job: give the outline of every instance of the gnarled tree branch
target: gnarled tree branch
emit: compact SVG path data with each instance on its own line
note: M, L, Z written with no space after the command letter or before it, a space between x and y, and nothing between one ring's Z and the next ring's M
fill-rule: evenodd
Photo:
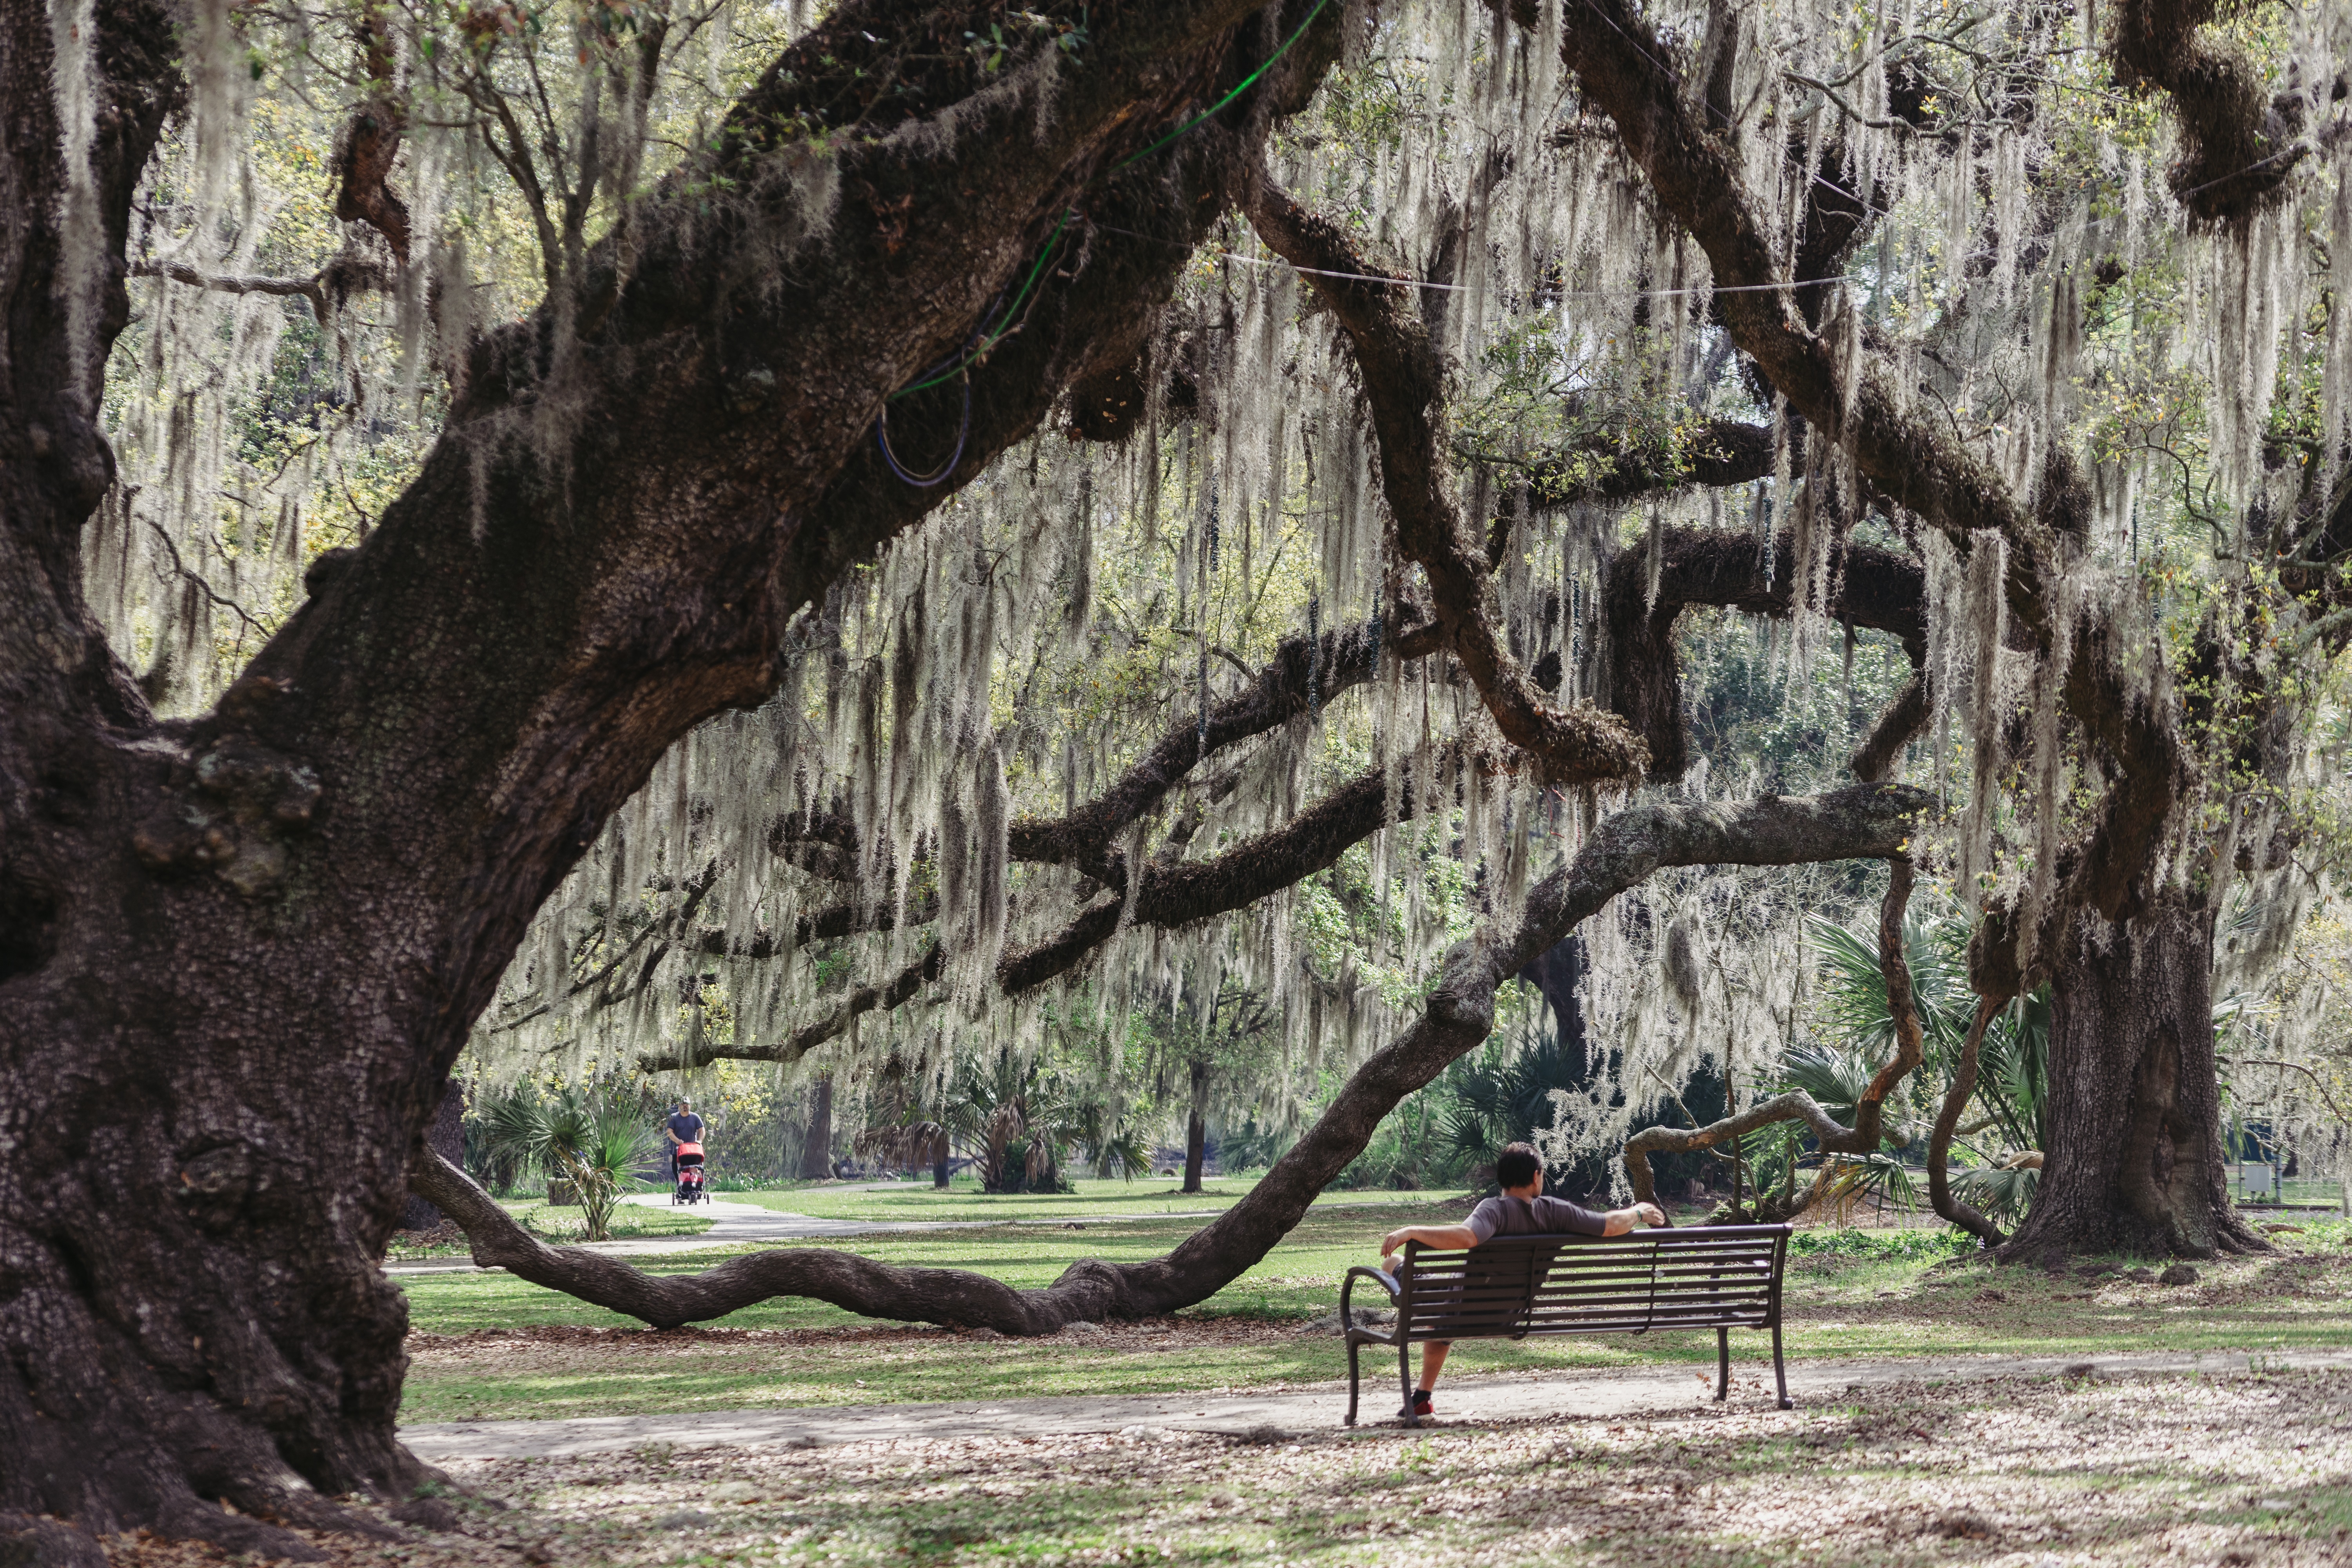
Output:
M1930 1204L1938 1215L1976 1236L1987 1247L2000 1246L2005 1238L1990 1220L1952 1194L1948 1172L1949 1152L1960 1117L1975 1089L1979 1073L1981 1042L1987 1026L2009 998L1985 994L1979 998L1976 1013L1963 1044L1930 1137L1927 1163Z
M1648 542L1627 547L1612 558L1604 589L1609 655L1609 705L1641 734L1649 749L1653 782L1677 781L1689 765L1675 627L1684 608L1706 605L1786 617L1803 591L1787 532L1777 533L1770 555L1748 533L1679 526L1662 531L1654 595L1652 592ZM1842 542L1831 553L1827 574L1830 595L1822 613L1849 625L1884 631L1899 638L1916 664L1925 658L1925 574L1918 562L1874 546Z
M1357 1070L1313 1126L1241 1201L1162 1258L1129 1266L1084 1259L1044 1290L1019 1290L965 1270L903 1269L827 1249L798 1247L752 1254L694 1276L648 1276L611 1257L538 1243L465 1175L426 1149L412 1170L412 1186L467 1231L477 1261L662 1327L712 1319L776 1295L807 1296L879 1318L989 1326L1007 1334L1048 1334L1071 1322L1160 1315L1209 1298L1261 1259L1302 1219L1313 1199L1355 1158L1391 1110L1490 1035L1497 986L1611 900L1664 867L1718 863L1776 865L1898 854L1934 802L1925 791L1873 784L1817 795L1703 805L1650 805L1627 809L1603 821L1575 858L1532 888L1515 929L1488 928L1450 952L1419 1020Z
M2302 98L2292 92L2266 95L2260 68L2250 57L2217 37L2210 26L2221 10L2215 0L2119 0L2105 46L2118 81L2126 88L2163 91L2170 100L2180 133L2180 153L2168 176L2175 196L2192 216L2204 223L2242 222L2284 200L2293 171L2313 147L2300 137L2305 111Z
M1183 715L1100 796L1062 819L1017 818L1008 829L1007 853L1014 861L1083 865L1101 858L1119 833L1150 811L1205 755L1276 728L1307 711L1310 668L1316 668L1323 699L1377 678L1382 657L1402 661L1426 657L1441 644L1440 625L1418 606L1400 605L1376 637L1368 624L1321 633L1318 653L1311 660L1309 639L1301 635L1283 639L1249 688L1211 708L1204 753L1197 712Z
M1441 356L1426 325L1411 308L1412 280L1382 270L1359 254L1340 227L1302 207L1262 173L1250 187L1248 208L1255 227L1270 247L1301 270L1340 322L1358 362L1378 444L1383 490L1395 521L1399 549L1426 572L1437 616L1457 659L1477 688L1504 738L1528 752L1548 782L1565 784L1616 783L1639 779L1648 763L1640 742L1613 716L1583 705L1561 709L1550 702L1504 642L1484 544L1465 519L1452 483L1444 426L1444 380Z
M1876 1152L1884 1142L1883 1108L1886 1096L1924 1059L1924 1040L1917 1018L1903 938L1903 921L1914 879L1912 863L1900 845L1885 857L1890 861L1890 882L1881 902L1880 957L1896 1047L1856 1101L1853 1127L1840 1124L1804 1090L1791 1090L1753 1105L1748 1110L1701 1128L1683 1130L1656 1124L1628 1138L1622 1157L1637 1202L1654 1203L1654 1183L1649 1162L1652 1154L1692 1152L1708 1148L1766 1126L1792 1121L1802 1122L1824 1153L1865 1154ZM1822 1190L1818 1180L1805 1202Z

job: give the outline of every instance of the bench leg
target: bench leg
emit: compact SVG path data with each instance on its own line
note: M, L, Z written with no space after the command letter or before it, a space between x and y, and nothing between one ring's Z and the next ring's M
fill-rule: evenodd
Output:
M1720 1403L1727 1400L1729 1371L1727 1328L1718 1326L1718 1384L1716 1400Z
M1779 1407L1782 1409L1793 1408L1793 1403L1787 1391L1782 1349L1780 1324L1776 1321L1772 1327L1773 1348L1776 1379L1779 1394Z
M1401 1342L1399 1345L1400 1371L1405 1425L1410 1427L1417 1427L1419 1424L1413 1395L1413 1384L1410 1362L1410 1343Z
M1349 1397L1344 1425L1351 1427L1357 1423L1358 1415L1360 1372L1360 1346L1351 1341L1347 1346L1349 1366Z

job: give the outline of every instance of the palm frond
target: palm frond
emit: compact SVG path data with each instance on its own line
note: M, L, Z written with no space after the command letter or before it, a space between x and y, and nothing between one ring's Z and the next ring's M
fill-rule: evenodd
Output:
M1811 1044L1792 1049L1783 1066L1783 1081L1786 1087L1802 1090L1833 1116L1851 1125L1856 1109L1875 1075L1875 1066L1859 1051Z
M2033 1167L2015 1168L1984 1165L1959 1172L1951 1182L1953 1194L2002 1226L2013 1228L2027 1214L2038 1190L2042 1171Z

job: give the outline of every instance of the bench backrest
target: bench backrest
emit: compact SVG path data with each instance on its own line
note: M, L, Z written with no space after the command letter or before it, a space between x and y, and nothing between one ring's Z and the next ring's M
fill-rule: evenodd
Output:
M1558 1236L1502 1236L1469 1251L1436 1251L1408 1242L1399 1275L1399 1332L1410 1341L1722 1327L1769 1327L1780 1319L1782 1275L1790 1226L1774 1225L1668 1227L1606 1238Z

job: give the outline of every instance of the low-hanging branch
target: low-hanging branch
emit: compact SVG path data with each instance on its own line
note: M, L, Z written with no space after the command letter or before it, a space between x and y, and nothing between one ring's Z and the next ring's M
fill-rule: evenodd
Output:
M1100 867L1106 885L1116 896L1087 909L1060 931L1028 948L1005 954L996 969L999 984L1007 995L1018 994L1068 971L1129 923L1172 930L1242 908L1332 866L1347 849L1369 837L1387 824L1391 770L1375 765L1286 824L1202 862L1147 863L1130 906L1125 900L1129 872L1124 854L1113 854ZM1402 762L1395 768L1396 821L1411 820L1422 808L1411 784L1411 768ZM1439 776L1447 778L1468 753L1460 742L1446 746L1439 761ZM1486 757L1473 763L1495 772L1504 764Z
M868 1012L891 1010L910 999L943 973L945 949L936 941L919 957L884 983L853 988L824 1017L805 1025L772 1043L641 1054L638 1070L647 1073L696 1068L721 1059L793 1063L817 1047L845 1034L858 1016Z
M897 929L900 918L886 900L865 906L853 900L796 917L789 938L780 939L775 931L761 928L733 941L723 927L699 928L693 950L703 955L743 961L764 961L818 941L835 941L850 935ZM905 923L910 926L925 924L938 917L937 894L926 894L905 911Z
M1104 837L1154 806L1197 763L1197 725L1179 724L1106 795L1068 818L1013 823L1008 830L1008 858L1031 863L1075 859L1116 898L1085 909L1058 932L1000 960L996 982L1007 995L1028 990L1068 971L1117 933L1122 921L1170 929L1226 913L1325 868L1385 824L1390 772L1375 766L1289 822L1206 861L1149 864L1131 909L1126 901L1126 855L1104 848ZM921 990L908 980L918 963L883 985L859 988L844 1007L776 1042L718 1048L688 1060L676 1054L643 1057L645 1071L698 1066L716 1058L791 1062L845 1031L851 1015L904 1005ZM1306 638L1287 639L1249 691L1215 710L1230 742L1289 721L1304 710L1307 674ZM885 899L864 906L853 900L797 919L789 945L764 931L731 943L721 930L701 932L698 952L740 960L765 960L814 941L892 928L898 922ZM850 881L859 843L854 826L837 814L795 812L778 818L770 829L770 847L806 870L818 856ZM1368 626L1324 634L1337 686L1354 686L1370 679L1383 652ZM1399 659L1426 657L1439 636L1434 621L1414 614L1392 650ZM1415 816L1408 766L1400 763L1396 820ZM928 896L904 916L908 926L927 923L940 912L936 896ZM1455 745L1441 760L1441 771L1451 768L1465 752ZM1493 772L1507 764L1490 757L1478 763Z
M391 291L394 277L380 262L348 247L317 272L300 277L208 273L179 262L137 262L128 268L129 276L156 278L213 292L304 299L320 326L327 327L341 302L356 294Z
M961 1270L902 1268L825 1248L796 1247L752 1253L698 1274L654 1276L584 1248L550 1247L531 1237L462 1172L424 1147L411 1169L411 1189L437 1205L467 1233L476 1261L664 1328L717 1318L776 1295L814 1298L877 1318L988 1327L1011 1335L1047 1335L1074 1321L1156 1317L1206 1300L1260 1260L1302 1220L1313 1200L1359 1155L1393 1107L1490 1037L1498 986L1619 894L1665 867L1712 864L1779 865L1898 855L1935 805L1927 792L1894 785L1864 785L1817 795L1705 805L1656 804L1632 807L1603 820L1573 859L1538 882L1508 931L1492 923L1449 952L1418 1020L1356 1069L1321 1116L1241 1201L1164 1257L1136 1265L1082 1259L1045 1289L1017 1290L984 1275Z
M1987 1217L1951 1192L1948 1170L1949 1151L1957 1132L1959 1119L1975 1089L1979 1074L1981 1042L1988 1026L2009 999L2003 995L1979 995L1974 1017L1966 1036L1929 1139L1927 1163L1930 1205L1938 1215L1972 1234L1987 1247L1999 1247L2005 1238L1996 1226Z
M1242 908L1333 865L1342 853L1386 826L1389 773L1375 766L1285 824L1205 861L1147 861L1131 906L1126 897L1128 871L1125 855L1114 852L1093 868L1112 897L1089 905L1059 931L1033 945L1005 952L994 971L998 989L1008 997L1032 989L1072 970L1114 937L1125 923L1174 929ZM690 1068L725 1058L790 1063L845 1032L856 1015L891 1010L912 1000L943 972L943 950L936 945L886 983L856 988L824 1017L771 1043L704 1047L690 1057L678 1052L643 1055L638 1065L646 1072ZM1418 813L1409 765L1398 764L1396 821L1412 820ZM1439 777L1447 780L1467 753L1457 742L1440 758ZM1499 769L1504 760L1483 757L1470 764ZM922 919L936 917L936 900L922 906ZM713 947L724 948L724 933L713 931ZM827 912L847 918L848 905Z

